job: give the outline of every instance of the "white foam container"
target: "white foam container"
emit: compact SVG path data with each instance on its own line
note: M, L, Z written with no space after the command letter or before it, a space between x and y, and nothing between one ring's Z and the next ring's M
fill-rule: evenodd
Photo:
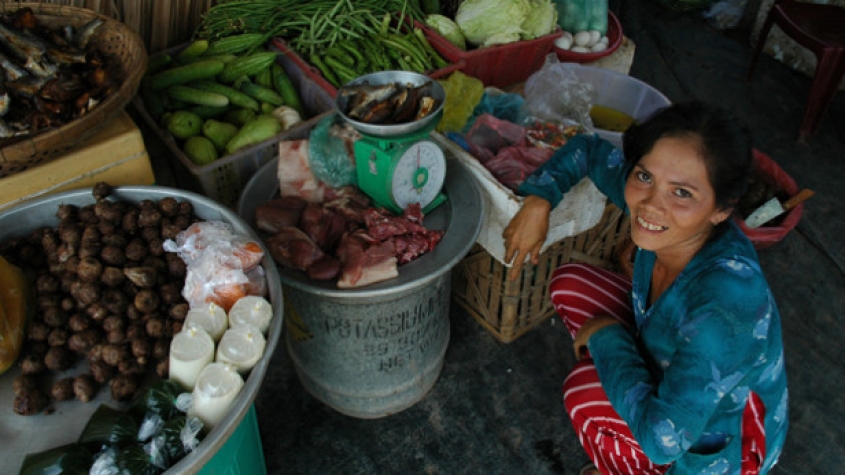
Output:
M521 206L524 199L502 184L474 157L454 142L436 132L432 132L431 137L440 147L446 150L465 166L479 183L485 203L481 229L476 240L487 252L502 264L507 265L502 232ZM606 205L606 198L589 179L584 179L564 195L564 200L551 211L547 238L541 249L541 253L556 242L587 230L599 223Z
M661 92L652 86L638 79L615 71L572 63L559 63L558 67L570 68L579 79L592 85L596 92L595 104L605 106L626 114L634 118L638 122L645 119L658 110L670 105L671 101ZM622 133L597 128L596 133L616 146L622 149ZM530 88L534 75L526 81L526 88Z

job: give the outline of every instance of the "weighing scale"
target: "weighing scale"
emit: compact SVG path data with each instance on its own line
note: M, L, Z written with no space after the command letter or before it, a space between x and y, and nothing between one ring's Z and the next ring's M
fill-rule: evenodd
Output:
M438 121L434 120L426 128L400 135L382 136L362 133L360 139L355 142L354 148L359 188L373 199L375 203L396 213L401 213L410 204L419 203L425 215L444 202L447 197L441 192L446 176L446 161L442 149L427 137Z

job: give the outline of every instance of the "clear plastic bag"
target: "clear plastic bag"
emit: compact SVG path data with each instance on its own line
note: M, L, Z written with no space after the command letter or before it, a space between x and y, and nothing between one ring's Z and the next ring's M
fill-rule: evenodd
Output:
M355 166L354 153L352 149L352 144L357 137L348 130L339 130L337 129L352 128L343 122L338 114L330 114L319 121L310 133L310 142L309 155L311 170L318 180L333 188L357 184L357 176Z
M581 81L575 73L574 68L581 67L576 64L559 62L554 54L550 54L542 68L529 77L525 85L525 100L521 112L520 123L525 124L538 120L543 121L552 121L567 125L580 125L586 133L591 133L595 131L590 115L590 111L597 98L597 92L592 84Z

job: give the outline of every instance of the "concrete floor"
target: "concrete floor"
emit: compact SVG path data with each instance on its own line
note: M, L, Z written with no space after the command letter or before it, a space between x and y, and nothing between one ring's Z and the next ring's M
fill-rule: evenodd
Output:
M799 185L817 191L805 207L801 223L781 241L759 253L783 317L791 402L791 429L782 458L773 474L840 473L845 462L845 346L839 344L845 328L841 315L845 302L845 215L842 209L845 187L845 93L838 94L809 146L795 142L811 79L764 55L750 84L744 80L751 53L747 33L714 30L699 15L676 13L648 0L610 1L611 8L621 20L625 34L636 42L636 53L630 74L656 87L674 101L694 98L714 101L734 108L753 129L756 148L774 159ZM306 392L282 343L274 356L262 388L255 401L268 473L325 474L459 473L478 474L573 474L587 460L561 405L560 383L574 361L569 340L561 324L551 318L511 344L502 344L453 302L450 310L451 335L440 378L420 402L400 413L377 419L358 419L337 413Z

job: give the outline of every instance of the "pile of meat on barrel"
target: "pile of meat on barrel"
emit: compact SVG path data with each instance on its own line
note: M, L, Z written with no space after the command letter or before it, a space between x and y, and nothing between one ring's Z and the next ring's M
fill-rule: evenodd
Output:
M282 266L303 271L312 279L322 281L337 280L337 288L355 288L398 277L398 266L405 264L434 249L443 236L443 231L424 228L423 214L418 204L409 205L402 215L395 215L382 208L373 206L369 198L353 186L328 190L322 203L309 202L297 196L286 196L260 204L255 211L256 227L270 235L265 241L274 260Z

